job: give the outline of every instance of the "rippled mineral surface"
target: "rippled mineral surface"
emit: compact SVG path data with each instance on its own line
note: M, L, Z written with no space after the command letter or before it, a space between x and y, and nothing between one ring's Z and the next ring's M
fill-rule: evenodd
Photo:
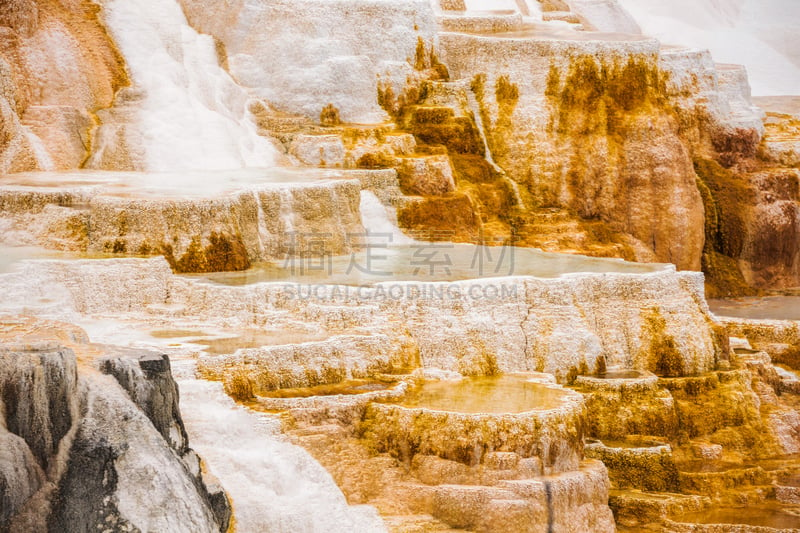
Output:
M0 0L0 533L155 532L291 533L366 532L586 533L590 532L761 533L800 531L800 59L800 3L788 0L229 0Z

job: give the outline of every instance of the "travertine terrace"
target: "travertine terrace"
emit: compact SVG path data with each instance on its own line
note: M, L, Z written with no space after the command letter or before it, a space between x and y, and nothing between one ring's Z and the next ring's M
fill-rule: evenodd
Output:
M800 80L792 39L763 58L784 69L772 81L697 45L698 33L650 35L663 8L642 0L4 0L0 13L0 532L378 532L800 532L800 314L794 307L800 276L800 97L762 92ZM718 15L743 41L765 43L785 28L771 2L699 2L696 13ZM675 8L663 28L685 28L693 10ZM799 13L785 1L786 20Z

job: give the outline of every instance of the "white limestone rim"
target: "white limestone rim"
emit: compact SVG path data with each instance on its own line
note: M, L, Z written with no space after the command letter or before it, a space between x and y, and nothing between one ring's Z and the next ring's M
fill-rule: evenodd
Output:
M269 356L276 354L281 355L287 350L300 350L312 348L339 348L345 343L349 342L356 346L360 343L373 343L377 345L384 343L388 346L393 341L390 337L381 333L359 335L355 334L343 334L333 335L324 339L299 342L294 343L290 342L280 344L266 345L259 347L240 348L232 353L215 355L207 354L199 355L197 361L207 366L231 364L259 364L265 360L269 360Z
M113 184L95 184L72 187L37 185L0 184L0 197L4 195L59 195L70 196L77 200L84 202L98 201L131 203L152 205L164 203L186 205L199 202L222 202L235 199L241 196L261 192L275 192L299 190L309 190L336 187L352 187L363 188L362 181L359 177L330 177L309 181L255 183L213 191L188 191L184 189L159 188L143 193L135 189L122 186L115 190Z
M441 11L441 16L451 17L472 18L503 17L510 17L519 18L522 16L518 11L511 9L499 9L497 10L469 10L465 11L451 10L445 10Z
M0 184L0 196L12 194L26 195L50 196L54 197L58 195L72 197L78 199L88 199L98 195L99 191L97 185L61 186L50 186L20 185L12 184L4 185Z
M256 395L256 401L261 408L273 410L308 409L318 409L344 407L362 407L371 402L392 400L403 397L407 392L410 385L408 381L402 380L386 389L355 394L338 394L291 398L275 398Z
M698 272L676 272L672 265L651 273L581 273L559 278L541 278L521 276L445 282L396 281L396 285L403 293L432 287L446 295L449 287L458 298L389 298L385 287L382 298L375 287L338 285L319 285L313 296L300 299L292 292L298 285L277 281L267 281L241 286L221 285L207 280L173 274L164 257L147 258L71 259L35 259L21 260L9 266L9 272L0 276L0 282L19 292L28 284L58 284L68 301L87 312L101 313L120 312L193 315L209 311L208 302L229 302L230 306L212 307L219 317L238 317L260 309L280 311L301 310L310 303L332 305L373 314L382 310L403 310L407 305L484 309L494 306L526 306L531 297L552 295L560 299L569 297L572 292L601 290L610 297L623 299L642 296L658 300L676 293L697 307L699 313L708 314L708 309L703 294L703 274ZM93 289L94 279L109 275L118 281L119 288L114 298L96 302L84 293ZM491 285L493 291L506 289L507 298L469 300L469 288ZM170 309L159 310L167 303Z
M573 254L553 254L573 258L597 259L604 262L626 264L634 268L641 268L643 272L596 272L586 271L566 272L556 277L540 277L533 275L515 275L488 277L449 281L424 281L402 280L379 282L370 287L391 283L416 284L460 284L477 282L479 283L497 281L510 282L518 282L522 280L541 281L557 283L567 278L603 278L623 281L632 277L651 278L665 277L694 278L703 281L704 273L697 271L678 271L673 263L636 263L617 258L598 258ZM61 264L67 267L97 266L102 263L112 266L127 267L138 271L143 265L159 273L170 274L175 278L188 282L221 287L240 288L263 286L281 286L287 283L282 281L270 281L258 282L244 286L231 286L200 278L193 278L172 273L168 262L161 256L145 257L132 257L86 258L77 257L68 259L24 259L18 262L34 268L37 263ZM320 284L329 287L348 287L353 285L333 284ZM735 317L725 317L735 321ZM756 319L740 319L744 320L758 320Z
M672 449L670 443L654 444L650 446L622 447L615 447L606 445L601 439L595 442L585 442L585 449L586 451L595 450L612 455L651 456L658 456L671 453Z
M746 524L716 523L701 524L689 522L682 522L667 518L662 523L664 530L673 533L796 533L800 532L800 528L776 528L765 526L757 526Z
M583 413L585 402L584 397L577 392L554 383L536 380L536 382L551 390L559 391L563 395L558 399L559 405L549 408L538 408L517 412L492 413L476 412L465 412L417 406L413 407L406 406L396 403L372 403L371 407L388 412L404 413L410 416L416 416L424 414L442 418L450 423L461 423L482 421L501 420L521 424L534 418L545 424L562 420L566 416L579 415Z
M526 486L541 487L543 491L545 486L548 482L552 483L558 480L562 480L567 483L575 479L575 487L586 487L585 475L601 475L604 480L608 479L607 468L601 460L592 458L583 458L574 470L559 472L554 472L545 476L521 479L514 479L500 480L496 486L516 491L519 491Z
M54 352L65 349L64 344L61 342L54 340L30 340L32 341L20 342L4 342L0 347L0 355L16 352L40 352L45 353L50 352Z
M525 301L529 294L537 289L566 288L576 282L581 283L599 282L604 284L621 286L637 281L645 282L642 290L656 295L673 282L679 283L684 279L692 280L702 296L703 273L697 272L676 272L674 265L666 265L663 270L637 273L595 272L566 273L555 277L520 276L492 277L450 281L418 281L402 280L381 282L373 285L354 285L273 281L259 282L244 286L228 286L201 279L190 280L195 283L204 284L214 288L235 290L246 294L251 291L262 292L279 300L293 300L306 303L335 303L343 305L362 305L366 303L388 306L413 302L422 304L440 301L444 303L461 304L468 302L486 302L499 304ZM706 301L702 298L697 302L701 311L707 311ZM303 291L306 286L314 287L312 291ZM298 297L299 292L305 292L307 296ZM656 286L648 287L648 282L653 282Z
M267 178L271 177L290 181L286 178L297 177L309 179L319 175L324 175L348 173L367 173L383 170L376 169L311 168L307 167L285 166L274 166L205 170L162 171L103 170L99 169L76 169L53 171L30 171L0 174L1 181L38 180L58 180L62 182L70 180L92 182L99 180L141 180L150 177L161 179L179 179L185 177L207 177L233 180Z
M636 369L644 375L634 378L617 378L607 379L594 376L578 376L575 381L576 385L581 385L596 391L612 391L627 390L634 391L657 390L658 376L647 371Z
M56 278L62 280L79 276L82 269L94 271L98 268L123 275L127 272L137 280L146 274L148 284L154 289L180 298L173 304L182 304L194 288L202 288L202 292L210 297L215 293L229 298L244 297L258 297L281 307L290 307L293 300L297 306L311 302L335 302L342 305L362 305L366 302L382 305L412 301L422 303L431 302L435 298L414 296L424 291L429 295L444 295L443 302L462 303L470 299L469 289L491 286L494 291L506 291L506 298L495 298L493 302L522 302L530 292L538 289L561 288L565 290L577 283L589 283L598 282L608 286L624 286L632 283L640 289L657 296L666 290L673 290L675 285L696 294L696 302L702 312L709 312L702 292L704 275L699 272L677 271L673 264L659 265L659 269L651 272L628 273L610 272L588 272L566 273L556 277L515 276L493 277L452 281L388 281L370 285L314 284L313 296L297 297L297 288L303 286L302 282L266 281L243 285L226 285L199 277L174 274L162 256L148 258L127 258L26 259L16 262L5 276L21 272L34 273L39 270L48 278L63 270ZM399 291L400 297L394 297L393 288Z
M457 48L450 49L453 43L461 43L474 42L482 47L505 48L513 48L520 51L527 51L535 55L551 55L583 53L602 53L611 55L643 54L658 55L662 44L656 39L641 35L578 31L566 31L555 32L547 25L536 25L517 31L494 33L486 33L447 31L439 32L440 45L451 53L455 52Z
M463 32L470 33L474 28L478 28L481 22L490 27L494 24L503 24L508 25L507 31L514 31L514 29L522 27L523 23L523 16L517 12L506 10L499 10L497 11L468 11L464 12L456 11L445 11L438 15L437 19L441 26L448 28L442 31L456 32L457 33Z
M665 44L661 44L659 50L661 56L670 58L675 57L696 57L713 61L711 57L710 52L707 48L689 46L683 45Z
M637 272L567 272L554 276L519 275L475 278L447 281L419 281L399 279L379 282L372 284L355 285L336 283L309 283L320 289L314 293L323 296L322 300L340 299L341 294L351 295L355 293L365 295L370 291L387 293L386 287L431 287L464 286L501 284L505 286L520 286L520 283L551 283L555 285L574 280L598 280L616 282L622 282L640 279L644 281L665 278L665 274L696 278L701 281L705 278L701 272L687 271L678 272L674 264L642 263L640 265L657 265L657 270ZM249 288L263 288L284 291L290 287L309 285L305 282L287 280L279 281L265 281L244 285L229 285L202 278L182 278L188 281L215 287L245 290ZM358 299L351 297L343 301L354 301ZM415 296L414 300L425 300Z
M754 318L735 317L726 315L719 315L710 310L710 312L715 319L724 325L729 325L733 326L740 325L766 326L778 328L794 329L800 327L800 320L780 319Z
M214 301L237 302L232 308L220 308L215 311L227 316L248 313L247 309L259 308L288 311L304 308L310 303L336 305L348 308L373 310L401 308L410 304L437 304L441 307L486 307L492 305L525 305L530 296L552 293L556 296L568 297L570 292L603 288L607 294L625 299L627 293L659 300L677 291L694 302L699 312L710 316L703 294L703 274L698 272L676 272L675 266L667 265L662 270L646 273L578 273L556 278L538 278L530 276L519 276L436 282L392 281L402 297L396 298L384 288L381 294L376 287L318 284L312 296L298 298L296 291L300 284L281 281L265 281L242 286L224 285L201 278L175 275L163 256L149 258L66 259L26 259L11 264L7 273L0 275L3 284L22 290L26 284L54 283L65 288L70 295L68 301L91 303L81 291L90 290L94 279L99 275L106 277L106 272L120 281L120 298L88 306L96 312L110 313L119 306L121 311L157 312L167 303L171 308L164 311L189 316L206 309L204 302ZM469 288L480 289L490 284L494 292L506 290L506 298L469 300ZM404 295L430 290L429 295L455 294L456 298L408 298ZM147 291L148 297L141 301L124 294L132 286L138 292Z

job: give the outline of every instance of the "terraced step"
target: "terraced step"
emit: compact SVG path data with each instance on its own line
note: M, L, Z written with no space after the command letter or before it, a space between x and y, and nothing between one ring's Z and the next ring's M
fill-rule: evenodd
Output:
M670 517L681 513L702 511L710 506L711 501L708 497L665 492L645 492L638 490L619 490L611 489L609 496L609 507L611 508L618 526L633 528L638 528L649 524L654 525L661 524Z
M754 504L723 506L714 506L699 512L680 513L665 522L662 531L670 533L787 533L800 532L800 507L788 506L774 502L766 502L759 504Z
M303 165L318 167L377 169L394 168L398 163L397 157L414 155L417 147L413 134L396 131L393 123L370 126L312 127L291 135L282 137L290 155Z
M445 523L429 515L405 515L387 516L382 516L389 533L427 533L431 532L442 533L463 533L469 530L459 529L452 529Z
M578 16L574 13L569 11L550 11L548 12L543 12L542 17L545 22L552 21L560 21L567 22L573 24L580 24L580 20Z
M800 118L796 115L768 112L765 122L765 134L761 148L762 156L784 166L800 166Z
M523 28L523 22L522 14L510 10L508 11L480 12L457 12L445 14L437 18L443 31L452 32L487 33L496 33L514 31Z
M428 155L424 156L404 157L398 159L398 179L401 190L408 194L429 196L442 195L455 190L455 184L452 166L449 159L446 155Z
M602 460L608 469L610 479L614 487L659 491L674 491L679 489L679 478L672 455L671 445L656 441L644 440L640 443L630 442L615 443L610 441L589 443L585 448L585 456Z
M422 105L418 106L409 106L402 120L402 128L414 134L418 141L430 145L443 145L452 153L483 155L484 149L483 144L471 118L466 116L457 116L453 107Z
M571 221L575 219L568 211L559 209L547 209L545 210L539 210L529 213L529 217L533 223L547 224L551 224Z
M282 137L291 137L291 135L308 129L314 126L314 122L305 116L288 114L276 111L267 105L261 102L256 102L250 105L249 110L253 117L261 135L271 135L280 138L283 143L284 141Z
M467 7L465 1L466 0L438 0L438 4L440 9L444 11L466 11Z
M727 492L734 490L738 491L747 486L766 486L771 484L775 476L760 466L735 464L722 462L699 461L693 465L682 464L678 465L680 483L681 490L688 493L700 494L712 497L724 497ZM686 470L693 466L692 470Z
M526 229L529 234L540 237L547 235L560 235L567 234L574 235L582 232L581 226L577 221L573 220L572 221L566 220L567 221L548 223L536 223L528 225Z

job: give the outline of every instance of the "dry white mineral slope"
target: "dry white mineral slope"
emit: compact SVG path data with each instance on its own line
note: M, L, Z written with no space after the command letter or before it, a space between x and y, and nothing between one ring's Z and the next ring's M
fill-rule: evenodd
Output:
M337 108L343 121L361 123L383 122L387 117L377 102L377 79L392 80L397 95L412 70L418 38L431 42L437 28L430 0L411 0L400 2L389 0L290 0L255 1L235 0L208 3L204 0L181 0L189 21L199 31L213 35L224 44L231 74L243 85L281 110L318 118L323 107L331 102Z

